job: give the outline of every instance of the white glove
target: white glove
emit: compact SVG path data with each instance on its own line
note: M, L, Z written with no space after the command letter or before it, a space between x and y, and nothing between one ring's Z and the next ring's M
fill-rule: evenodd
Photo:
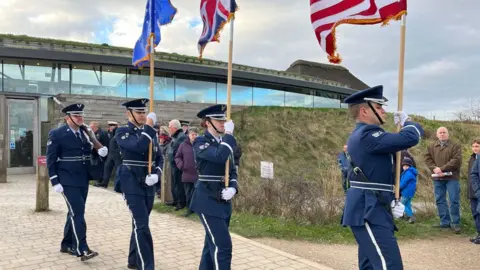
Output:
M153 125L155 125L157 120L157 117L155 113L154 112L150 112L149 114L148 112L147 119L151 119L153 121Z
M401 202L395 202L395 200L394 199L391 203L391 205L393 217L397 219L402 217L404 213L405 207Z
M62 185L61 184L57 184L53 186L54 191L58 193L62 193L64 190Z
M409 117L405 112L401 111L394 113L394 121L395 125L399 125L397 124L400 123L402 127L403 127L405 123L409 118Z
M232 120L226 121L224 125L225 133L230 134L232 135L233 133L234 128L234 124Z
M97 151L100 156L103 157L107 156L108 152L108 148L104 146L99 149Z
M236 193L236 189L232 187L227 187L229 188L224 188L222 191L222 199L227 200L227 201L232 199L233 197Z
M146 178L145 183L149 186L151 186L155 185L158 181L158 175L156 174L150 174L152 175L147 175Z

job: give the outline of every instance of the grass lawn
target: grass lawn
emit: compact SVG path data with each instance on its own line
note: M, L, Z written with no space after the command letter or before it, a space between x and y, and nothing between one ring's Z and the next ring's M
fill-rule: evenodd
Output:
M248 213L237 212L233 212L230 228L231 232L235 233L248 238L260 238L264 237L293 240L303 240L321 243L355 243L354 238L349 228L340 226L340 224L314 225L304 225L274 217L259 216ZM402 220L397 220L396 223L400 230L396 234L399 240L429 238L444 235L452 235L452 230L441 230L432 228L432 224L438 224L438 218L429 218L425 219L419 218L415 224L409 224ZM474 232L471 216L467 213L463 213L462 224L463 224L462 233L466 237L471 236ZM172 214L183 218L184 210L179 211L175 211L173 207L167 206L161 203L155 203L154 208L157 212ZM198 216L193 214L187 218L199 222Z

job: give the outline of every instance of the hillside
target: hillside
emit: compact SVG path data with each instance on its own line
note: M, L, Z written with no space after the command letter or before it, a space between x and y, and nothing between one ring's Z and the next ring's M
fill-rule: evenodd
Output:
M240 185L239 194L235 201L236 209L257 214L279 216L310 224L338 222L338 215L343 204L343 191L336 157L354 126L345 109L319 109L262 107L251 107L231 115L236 124L235 132L243 153L240 163L239 178ZM420 173L416 202L433 202L433 188L423 157L428 143L435 138L436 129L441 126L446 126L450 131L451 138L464 145L462 171L462 177L464 179L470 153L470 142L476 136L480 136L480 126L471 124L433 121L420 117L413 117L414 120L420 122L426 130L425 135L420 144L410 150L416 160ZM269 180L260 178L260 161L273 161L275 179ZM396 131L391 114L384 129L390 131Z

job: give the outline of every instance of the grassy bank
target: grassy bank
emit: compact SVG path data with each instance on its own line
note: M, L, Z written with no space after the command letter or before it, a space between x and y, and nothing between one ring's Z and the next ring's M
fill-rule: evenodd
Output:
M266 237L290 240L302 240L321 243L356 243L348 227L343 227L339 225L339 217L336 223L320 225L306 224L302 224L292 220L287 220L275 217L262 216L244 212L234 212L231 220L230 231L248 238L262 238ZM438 224L438 218L432 217L419 216L419 221L414 224L409 224L402 220L398 220L396 223L399 229L396 235L401 240L428 238L452 234L452 230L446 230L432 229L432 224ZM461 233L466 237L471 236L474 232L471 217L467 213L463 213L462 223L465 226ZM155 203L154 208L157 212L166 213L178 216L182 218L185 211L175 211L174 208L160 203ZM187 218L200 223L198 216L194 214Z

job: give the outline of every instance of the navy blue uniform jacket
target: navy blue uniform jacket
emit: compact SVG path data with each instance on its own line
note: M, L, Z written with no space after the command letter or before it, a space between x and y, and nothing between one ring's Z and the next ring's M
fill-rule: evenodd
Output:
M164 161L163 156L159 148L158 139L156 135L156 131L151 127L147 125L140 127L136 127L133 123L129 122L126 126L119 127L116 132L115 138L119 147L123 159L122 164L119 169L119 176L121 188L123 193L136 195L151 196L155 196L155 185L149 187L145 183L145 179L148 174L148 155L150 142L153 141L152 154L152 175L158 172L162 173L163 165Z
M92 152L92 145L87 138L82 130L80 132L82 137L83 143L79 140L68 125L64 125L50 131L47 144L47 166L50 179L52 186L59 183L64 186L81 187L87 187L89 183L90 156Z
M363 123L358 123L348 140L347 145L350 156L354 164L362 170L369 182L387 185L395 185L395 171L394 162L396 152L415 146L423 135L423 129L418 123L412 122L405 122L404 126L399 133L393 133L385 132L379 125L370 125ZM355 188L351 187L347 191L342 222L343 226L363 226L367 220L370 224L386 226L393 230L395 227L392 217L388 210L391 202L394 198L394 193L387 191L378 191L378 198L372 190ZM355 174L350 170L348 176L350 181L364 181L360 175L355 178Z
M235 149L236 141L232 135L226 134L223 138L220 144L207 130L204 136L199 136L194 140L193 145L194 154L197 170L199 174L199 179L195 185L195 189L190 207L192 211L206 215L223 218L227 218L231 215L232 211L231 201L226 201L221 198L221 192L225 186L224 182L226 161L230 158L229 187L236 188L238 194L237 173L233 158L233 149ZM210 181L201 181L204 180L212 180Z

